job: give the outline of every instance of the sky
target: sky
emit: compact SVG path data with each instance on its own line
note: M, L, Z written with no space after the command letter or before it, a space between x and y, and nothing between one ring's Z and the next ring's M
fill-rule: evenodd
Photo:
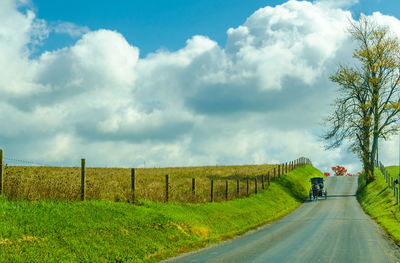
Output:
M39 164L79 166L80 158L87 158L87 166L116 167L149 167L275 163L289 161L302 156L309 157L315 166L325 172L333 165L343 165L354 173L360 171L360 161L345 147L327 151L320 137L324 129L323 119L328 115L335 97L336 87L328 79L340 63L352 63L351 53L355 46L346 31L350 19L357 20L361 13L367 14L400 36L400 8L396 0L364 0L269 1L213 0L191 1L184 0L112 1L91 1L1 0L0 5L0 113L0 148L4 149L8 164L24 164L14 160L24 160ZM384 164L396 164L399 157L398 137L394 136L391 141L381 143L379 156Z
M52 24L67 22L75 24L85 30L96 30L104 28L119 31L128 42L140 48L140 56L143 57L160 49L177 50L185 46L186 40L195 35L204 35L215 41L223 47L227 41L226 30L232 27L237 27L244 23L246 19L258 9L268 6L274 7L287 2L280 0L254 0L250 1L234 0L207 0L197 1L177 0L161 1L163 0L131 1L123 0L113 1L112 5L106 0L93 1L65 0L50 1L46 0L38 0L31 2L29 8L33 9L38 17L44 19ZM384 14L397 16L400 12L400 5L396 4L395 0L365 0L349 6L352 13L356 18L360 13L371 14L378 10ZM74 43L79 36L69 38L62 34L51 34L46 40L41 51L61 48ZM342 0L342 2L350 2L354 0Z

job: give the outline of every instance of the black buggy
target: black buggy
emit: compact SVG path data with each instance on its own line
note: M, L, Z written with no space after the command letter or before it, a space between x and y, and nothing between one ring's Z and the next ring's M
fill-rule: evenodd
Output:
M327 198L327 192L325 182L323 177L314 177L310 179L311 183L311 187L310 189L309 196L310 200L315 199L313 200L317 200L319 196L323 197L324 196L326 200Z

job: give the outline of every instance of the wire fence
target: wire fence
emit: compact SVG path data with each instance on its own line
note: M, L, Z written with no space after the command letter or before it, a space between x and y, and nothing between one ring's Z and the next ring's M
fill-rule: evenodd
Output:
M379 168L385 179L389 189L391 189L395 198L396 202L399 206L400 208L399 191L399 184L398 179L394 179L387 170L386 170L384 165L380 162L376 161L375 164L375 166Z
M284 175L301 166L311 164L310 160L303 157L287 163L267 165L220 166L162 168L86 168L86 160L82 159L80 167L65 167L44 165L40 163L11 158L3 158L3 151L0 150L1 167L0 172L0 193L12 200L20 199L27 200L46 200L50 199L59 200L108 200L128 202L134 202L141 199L164 202L174 201L189 202L204 202L225 201L248 196L264 189ZM23 165L3 165L3 160L13 161Z

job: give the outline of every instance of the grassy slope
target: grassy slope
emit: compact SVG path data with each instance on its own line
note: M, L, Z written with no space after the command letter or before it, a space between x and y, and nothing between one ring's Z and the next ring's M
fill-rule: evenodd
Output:
M376 176L376 180L366 186L365 185L365 181L363 175L360 178L360 186L358 194L358 200L363 208L392 238L400 246L400 211L398 205L396 205L395 198L392 190L388 188L385 179L378 169L375 170ZM388 170L393 177L398 171L398 167L390 167Z
M399 173L399 166L388 166L390 167L385 167L385 168L393 178L397 179L397 177Z
M125 203L102 201L71 202L65 201L10 201L0 197L0 261L8 261L12 262L41 260L46 261L69 262L73 261L86 262L146 261L153 262L232 237L284 216L299 206L308 195L310 176L321 176L321 172L311 166L306 166L296 170L271 185L269 189L248 198L238 199L226 202L193 204L175 203L166 204L147 201L142 201L136 206Z

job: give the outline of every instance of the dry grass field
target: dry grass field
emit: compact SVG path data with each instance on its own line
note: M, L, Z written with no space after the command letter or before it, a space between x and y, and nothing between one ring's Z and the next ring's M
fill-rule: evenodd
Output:
M247 179L249 183L249 193L255 193L255 178L258 178L258 189L261 189L261 176L265 176L265 185L267 185L267 175L269 171L272 181L274 170L279 165L265 165L221 166L187 167L167 168L144 168L135 170L135 198L156 201L165 201L165 175L169 174L169 201L200 202L210 201L211 178L214 180L214 201L221 201L226 200L226 183L228 179L228 200L236 198L247 196ZM25 200L47 200L51 199L74 200L80 200L81 172L81 167L46 167L24 166L9 166L4 168L4 190L7 197L12 200L20 199ZM86 199L93 200L108 200L128 202L132 201L131 178L131 169L117 168L86 168ZM196 192L192 193L192 178L195 178ZM237 191L237 179L239 183L239 195Z

